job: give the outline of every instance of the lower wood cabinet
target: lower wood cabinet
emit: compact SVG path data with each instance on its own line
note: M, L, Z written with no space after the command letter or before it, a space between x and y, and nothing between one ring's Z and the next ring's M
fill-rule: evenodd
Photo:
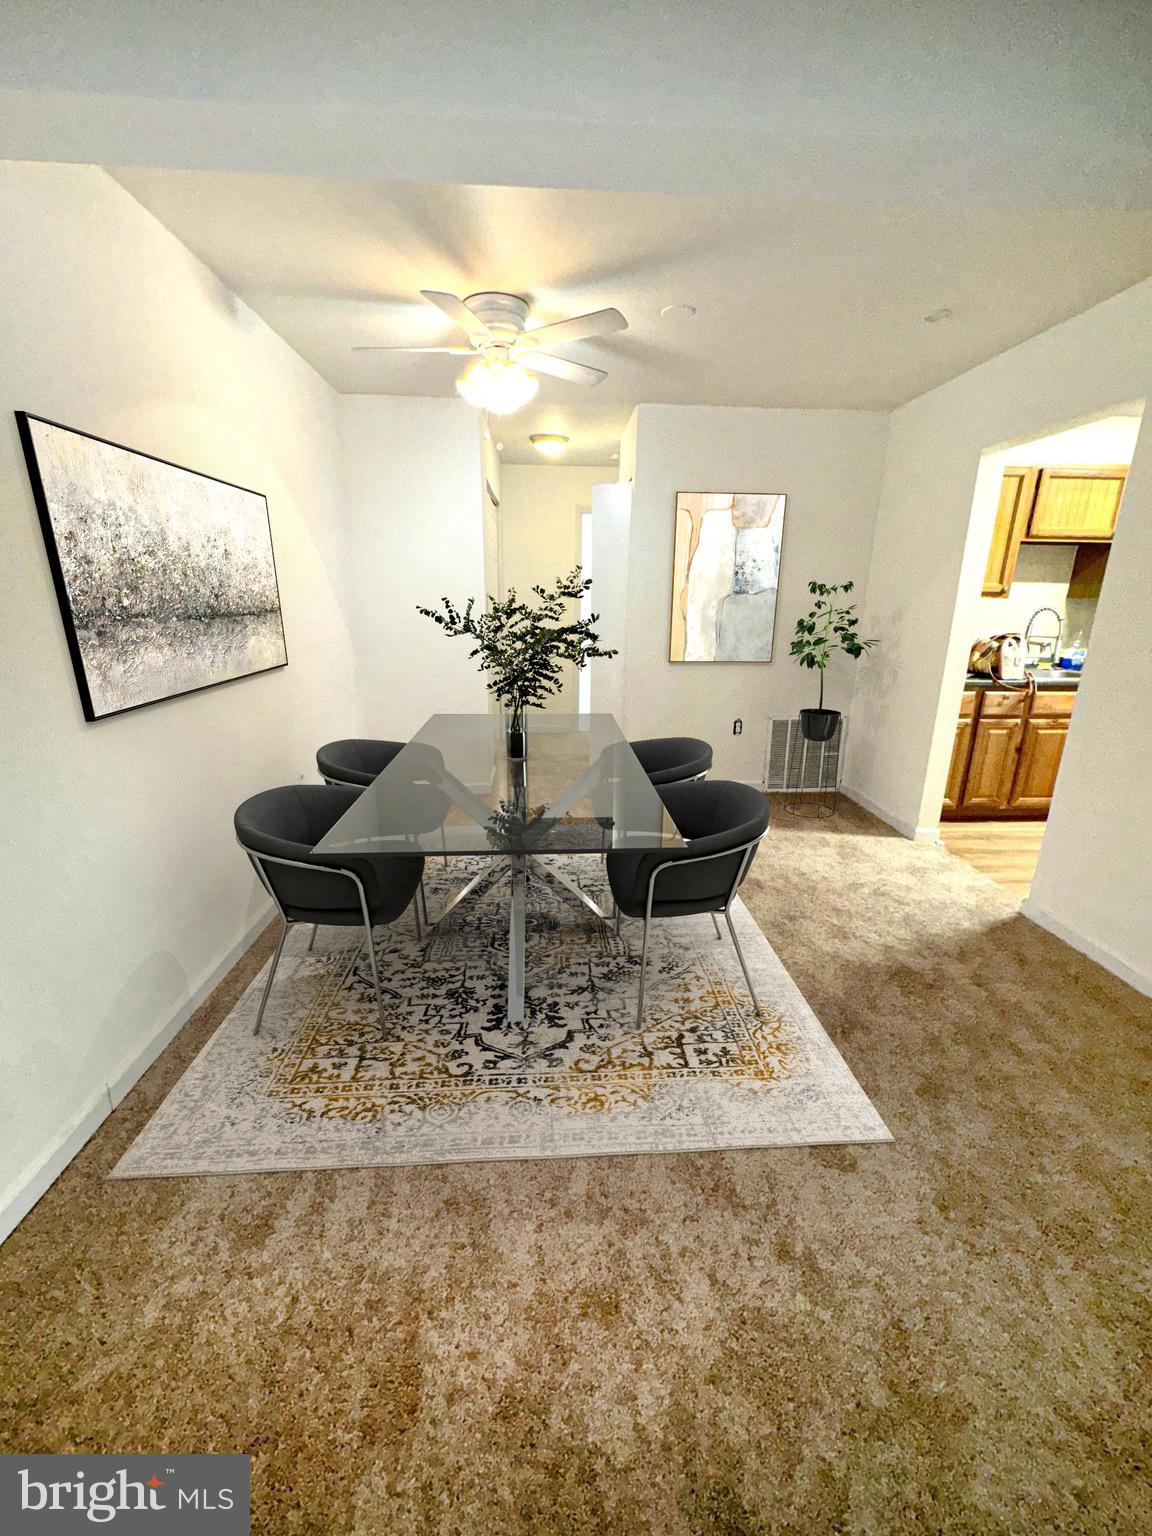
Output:
M1024 723L1015 776L1006 803L1009 809L1034 811L1047 810L1050 805L1069 727L1069 719L1031 718Z
M962 807L970 811L1003 809L1008 802L1015 776L1024 723L1021 719L993 718L979 720L974 731L969 765L961 800Z
M1075 696L1073 690L1041 691L1032 696L1019 691L965 691L941 815L948 819L1003 817L1033 818L1047 814L1055 787Z

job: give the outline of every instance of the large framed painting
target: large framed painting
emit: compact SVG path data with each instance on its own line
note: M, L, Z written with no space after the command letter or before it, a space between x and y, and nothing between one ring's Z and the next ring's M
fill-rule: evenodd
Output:
M760 662L771 661L786 500L785 493L681 492L676 496L674 560L671 611L670 660L686 662Z
M17 411L18 424L85 717L92 721L287 665L287 656L267 502L263 495L33 415Z

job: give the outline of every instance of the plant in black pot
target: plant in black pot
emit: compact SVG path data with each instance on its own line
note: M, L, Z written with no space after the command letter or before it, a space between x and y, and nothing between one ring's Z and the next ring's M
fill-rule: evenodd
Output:
M487 676L487 688L508 711L508 757L521 760L526 754L525 709L539 707L562 688L562 663L571 662L579 669L595 658L612 658L618 652L600 648L596 613L585 619L570 620L568 604L578 601L593 584L577 567L566 576L557 578L549 589L537 584L532 590L536 603L523 601L512 588L502 600L489 596L485 608L477 615L475 598L459 609L445 596L440 609L417 608L452 637L465 636L476 642L471 652Z
M829 741L834 735L841 716L839 710L824 709L824 671L833 653L844 652L856 660L877 643L875 639L861 640L858 633L859 620L854 605L844 606L839 599L854 589L853 581L829 585L813 581L807 587L817 600L807 616L798 620L790 652L801 666L818 669L820 678L819 707L800 710L801 731L807 740L819 742Z

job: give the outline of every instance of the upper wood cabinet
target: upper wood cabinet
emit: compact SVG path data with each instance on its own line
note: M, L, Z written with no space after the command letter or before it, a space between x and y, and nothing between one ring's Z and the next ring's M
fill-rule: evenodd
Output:
M1004 471L990 551L982 591L983 596L1006 596L1012 583L1021 542L1025 534L1035 499L1039 474L1038 469L1009 467Z
M1094 466L1044 469L1041 473L1025 537L1031 540L1071 541L1090 540L1110 540L1113 536L1127 472L1127 466Z

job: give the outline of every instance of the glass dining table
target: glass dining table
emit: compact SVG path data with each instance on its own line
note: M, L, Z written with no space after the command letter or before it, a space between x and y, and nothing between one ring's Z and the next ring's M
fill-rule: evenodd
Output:
M385 857L415 852L452 858L484 858L485 866L456 890L430 922L434 928L464 901L508 882L508 1020L524 1019L527 886L530 878L540 878L603 918L608 915L550 855L600 856L612 849L643 850L683 846L683 840L612 715L528 712L525 759L508 757L504 719L497 714L434 714L314 848L317 853Z

